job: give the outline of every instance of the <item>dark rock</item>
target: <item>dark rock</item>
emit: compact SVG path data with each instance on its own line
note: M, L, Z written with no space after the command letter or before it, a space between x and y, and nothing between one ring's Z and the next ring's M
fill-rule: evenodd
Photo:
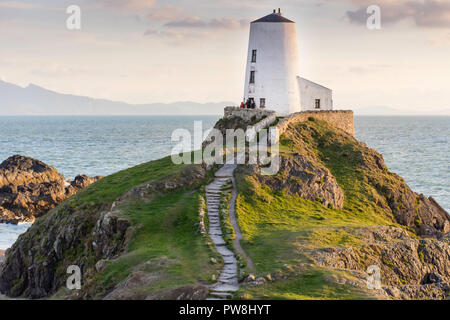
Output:
M432 272L427 274L426 274L421 283L421 284L425 285L426 284L432 284L439 283L443 281L441 276L439 274Z
M83 189L89 186L102 178L102 177L99 176L95 177L89 177L86 175L78 175L70 184L66 189L66 193L69 197L70 196Z
M23 296L34 299L46 297L56 292L58 288L65 284L67 268L72 265L77 265L82 269L84 279L90 268L95 268L96 262L114 257L123 249L127 239L126 235L128 223L110 213L86 212L82 209L76 209L64 204L37 220L27 232L19 237L18 241L9 249L7 262L0 267L0 292L13 297Z
M86 176L78 176L68 187L63 175L59 174L57 170L38 160L22 156L17 155L9 158L0 164L0 223L32 222L38 217L50 210L67 198L82 189L97 181L101 177L90 178Z
M444 286L436 286L432 287L426 286L431 284L450 283L450 247L446 242L433 239L418 240L408 235L406 231L400 228L384 226L377 226L358 230L355 234L366 242L360 247L333 247L326 250L311 250L307 253L320 265L327 267L365 272L368 266L375 265L381 269L382 281L383 286L387 286L386 291L389 295L399 299L431 298L439 296L445 296Z
M343 207L344 199L344 193L342 189L338 184L335 178L327 168L314 162L309 158L303 155L296 154L291 157L286 157L282 156L280 160L280 170L276 176L269 176L257 175L260 182L268 186L275 191L283 190L290 194L296 194L304 199L312 201L318 201L325 206L331 206L340 209Z

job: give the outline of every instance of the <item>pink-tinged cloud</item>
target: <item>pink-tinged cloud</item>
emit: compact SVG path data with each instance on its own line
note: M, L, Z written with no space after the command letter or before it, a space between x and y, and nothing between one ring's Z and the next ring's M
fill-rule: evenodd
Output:
M159 21L170 21L179 20L185 18L187 14L186 13L184 8L170 5L166 5L168 6L155 6L147 16L150 21L154 20Z
M164 24L163 29L149 29L143 35L148 36L157 37L172 45L182 45L196 40L219 37L224 34L236 30L240 30L248 26L249 21L245 20L240 20L226 17L222 18L217 18L206 20L196 16L188 16L183 12L183 18L173 20ZM165 18L169 18L170 14L163 17ZM160 20L164 20L162 16Z
M25 10L34 9L40 7L40 5L35 3L27 3L19 1L0 1L0 8L15 9L21 9Z
M103 4L110 7L114 7L128 9L146 9L151 8L156 4L156 0L100 0L104 3Z
M169 22L164 26L171 28L193 28L216 29L228 29L230 30L235 29L239 29L248 26L249 21L245 20L239 20L231 18L217 18L210 20L203 20L198 17L192 17L186 18L181 20Z

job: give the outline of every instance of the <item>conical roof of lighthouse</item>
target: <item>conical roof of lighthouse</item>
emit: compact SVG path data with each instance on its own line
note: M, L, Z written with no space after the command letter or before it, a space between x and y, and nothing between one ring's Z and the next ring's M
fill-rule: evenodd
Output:
M296 23L284 17L283 16L280 11L277 13L274 11L275 12L264 17L254 21L252 23L266 22L273 23Z

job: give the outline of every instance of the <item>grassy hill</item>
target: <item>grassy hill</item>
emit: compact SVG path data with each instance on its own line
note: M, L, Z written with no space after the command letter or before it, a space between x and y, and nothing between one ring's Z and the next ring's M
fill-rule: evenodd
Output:
M429 272L438 272L445 281L449 276L448 264L450 251L445 241L421 238L423 230L432 230L437 235L446 223L426 197L413 193L402 179L387 169L381 156L344 132L312 118L308 121L295 124L281 138L281 168L276 176L260 176L258 167L241 165L235 172L237 187L236 215L244 238L242 246L255 265L255 269L246 268L242 284L235 298L256 299L369 299L388 296L385 291L368 290L365 285L366 269L369 265L379 265L383 272L383 283L395 297L420 297L424 289L423 280ZM21 237L7 254L7 261L0 275L0 289L11 296L95 299L202 299L208 296L208 285L217 277L223 265L208 236L201 232L204 186L213 179L214 168L208 170L199 165L174 165L169 157L119 172L103 179L79 193L42 217ZM69 265L80 265L83 273L83 289L76 292L65 290L66 270ZM428 289L442 295L444 291L435 286ZM407 293L404 284L412 285Z

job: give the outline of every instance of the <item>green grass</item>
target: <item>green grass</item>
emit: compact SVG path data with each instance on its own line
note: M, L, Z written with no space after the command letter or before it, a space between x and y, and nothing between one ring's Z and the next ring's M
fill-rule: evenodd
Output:
M316 268L295 277L280 281L273 282L269 282L261 286L253 287L246 287L239 292L242 294L246 294L253 299L288 300L339 300L366 299L371 298L363 290L357 289L348 285L341 285L327 279L333 271Z
M240 186L236 209L239 223L244 237L243 246L254 262L258 273L264 274L282 266L286 263L306 262L305 258L299 251L299 244L306 248L320 248L332 245L352 245L361 243L360 239L351 233L352 229L377 224L377 219L367 216L362 217L358 214L346 213L339 210L327 208L316 202L305 200L295 195L289 195L283 192L274 192L268 188L260 185L250 177L246 177L244 182L237 184Z
M121 171L106 177L77 194L73 199L78 203L91 203L95 205L101 205L107 203L111 203L127 191L144 183L156 180L180 171L185 165L174 165L170 157L166 157L161 159L142 164L132 168Z

